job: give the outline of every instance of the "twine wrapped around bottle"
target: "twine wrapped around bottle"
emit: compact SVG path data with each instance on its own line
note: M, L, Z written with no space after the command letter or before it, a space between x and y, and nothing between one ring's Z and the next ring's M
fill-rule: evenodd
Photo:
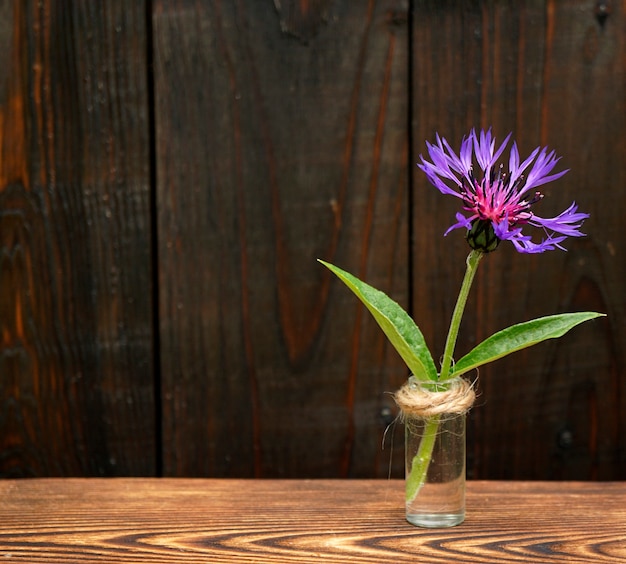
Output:
M472 385L466 380L459 377L445 383L445 388L432 391L421 385L414 378L410 378L395 394L394 398L403 415L424 418L445 414L462 414L467 412L472 406L475 400L475 392Z

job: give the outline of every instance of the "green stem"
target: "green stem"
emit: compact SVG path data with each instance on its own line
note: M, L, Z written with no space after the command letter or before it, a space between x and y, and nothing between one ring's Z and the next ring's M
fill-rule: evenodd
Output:
M459 329L469 293L478 265L484 253L473 249L468 256L466 262L466 271L455 307L452 318L447 338L443 356L441 370L439 376L439 381L446 381L450 376L450 370Z
M406 499L408 503L412 502L425 482L427 473L438 432L439 424L439 416L433 416L425 421L424 426L422 430L423 434L418 451L412 461L408 477L407 476L405 487ZM407 421L407 432L410 432L410 421Z
M444 382L450 379L450 372L456 342L460 325L469 293L478 265L484 253L480 251L474 250L467 257L465 274L453 314L445 346L441 369L438 382ZM411 463L411 468L406 481L406 498L409 503L414 499L425 482L439 428L440 416L434 416L425 421L422 438L417 452Z

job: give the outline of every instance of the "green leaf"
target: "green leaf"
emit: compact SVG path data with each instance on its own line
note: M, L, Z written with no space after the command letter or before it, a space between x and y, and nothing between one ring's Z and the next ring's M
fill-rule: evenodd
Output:
M318 259L320 263L330 269L362 302L368 309L409 368L412 374L420 381L437 380L438 376L434 362L420 330L411 318L402 307L382 292L363 282L349 273L329 263Z
M459 376L475 368L505 356L511 353L536 344L548 339L560 337L577 325L586 321L606 315L601 313L591 312L579 312L575 313L560 314L544 317L515 325L496 333L481 343L456 363L449 377Z

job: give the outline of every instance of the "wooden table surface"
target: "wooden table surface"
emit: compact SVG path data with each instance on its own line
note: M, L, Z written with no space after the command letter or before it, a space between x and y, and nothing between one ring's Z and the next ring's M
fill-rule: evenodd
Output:
M261 563L390 563L512 562L537 563L549 562L582 563L626 562L626 483L516 482L468 482L466 523L450 529L419 529L404 521L403 482L396 480L309 480L287 481L119 478L115 479L41 479L0 481L0 562L57 563Z

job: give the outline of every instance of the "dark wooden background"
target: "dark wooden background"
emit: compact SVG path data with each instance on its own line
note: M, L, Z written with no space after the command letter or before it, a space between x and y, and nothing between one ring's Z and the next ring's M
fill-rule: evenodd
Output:
M457 348L459 355L499 328L540 315L586 309L608 312L608 317L577 328L565 338L532 348L480 370L479 401L469 418L468 476L479 478L570 479L626 479L625 263L626 171L626 2L585 0L468 1L456 0L104 0L0 0L0 476L81 476L382 477L403 475L402 426L386 428L396 414L390 395L406 379L406 369L367 312L315 259L328 259L382 289L411 310L436 355L440 355L468 250L460 232L441 237L453 220L457 201L440 195L414 165L437 131L457 145L471 127L491 127L500 140L511 130L525 154L539 144L556 149L571 172L547 188L541 215L555 215L575 199L592 217L585 223L586 238L568 242L568 251L527 257L505 244L481 264Z

